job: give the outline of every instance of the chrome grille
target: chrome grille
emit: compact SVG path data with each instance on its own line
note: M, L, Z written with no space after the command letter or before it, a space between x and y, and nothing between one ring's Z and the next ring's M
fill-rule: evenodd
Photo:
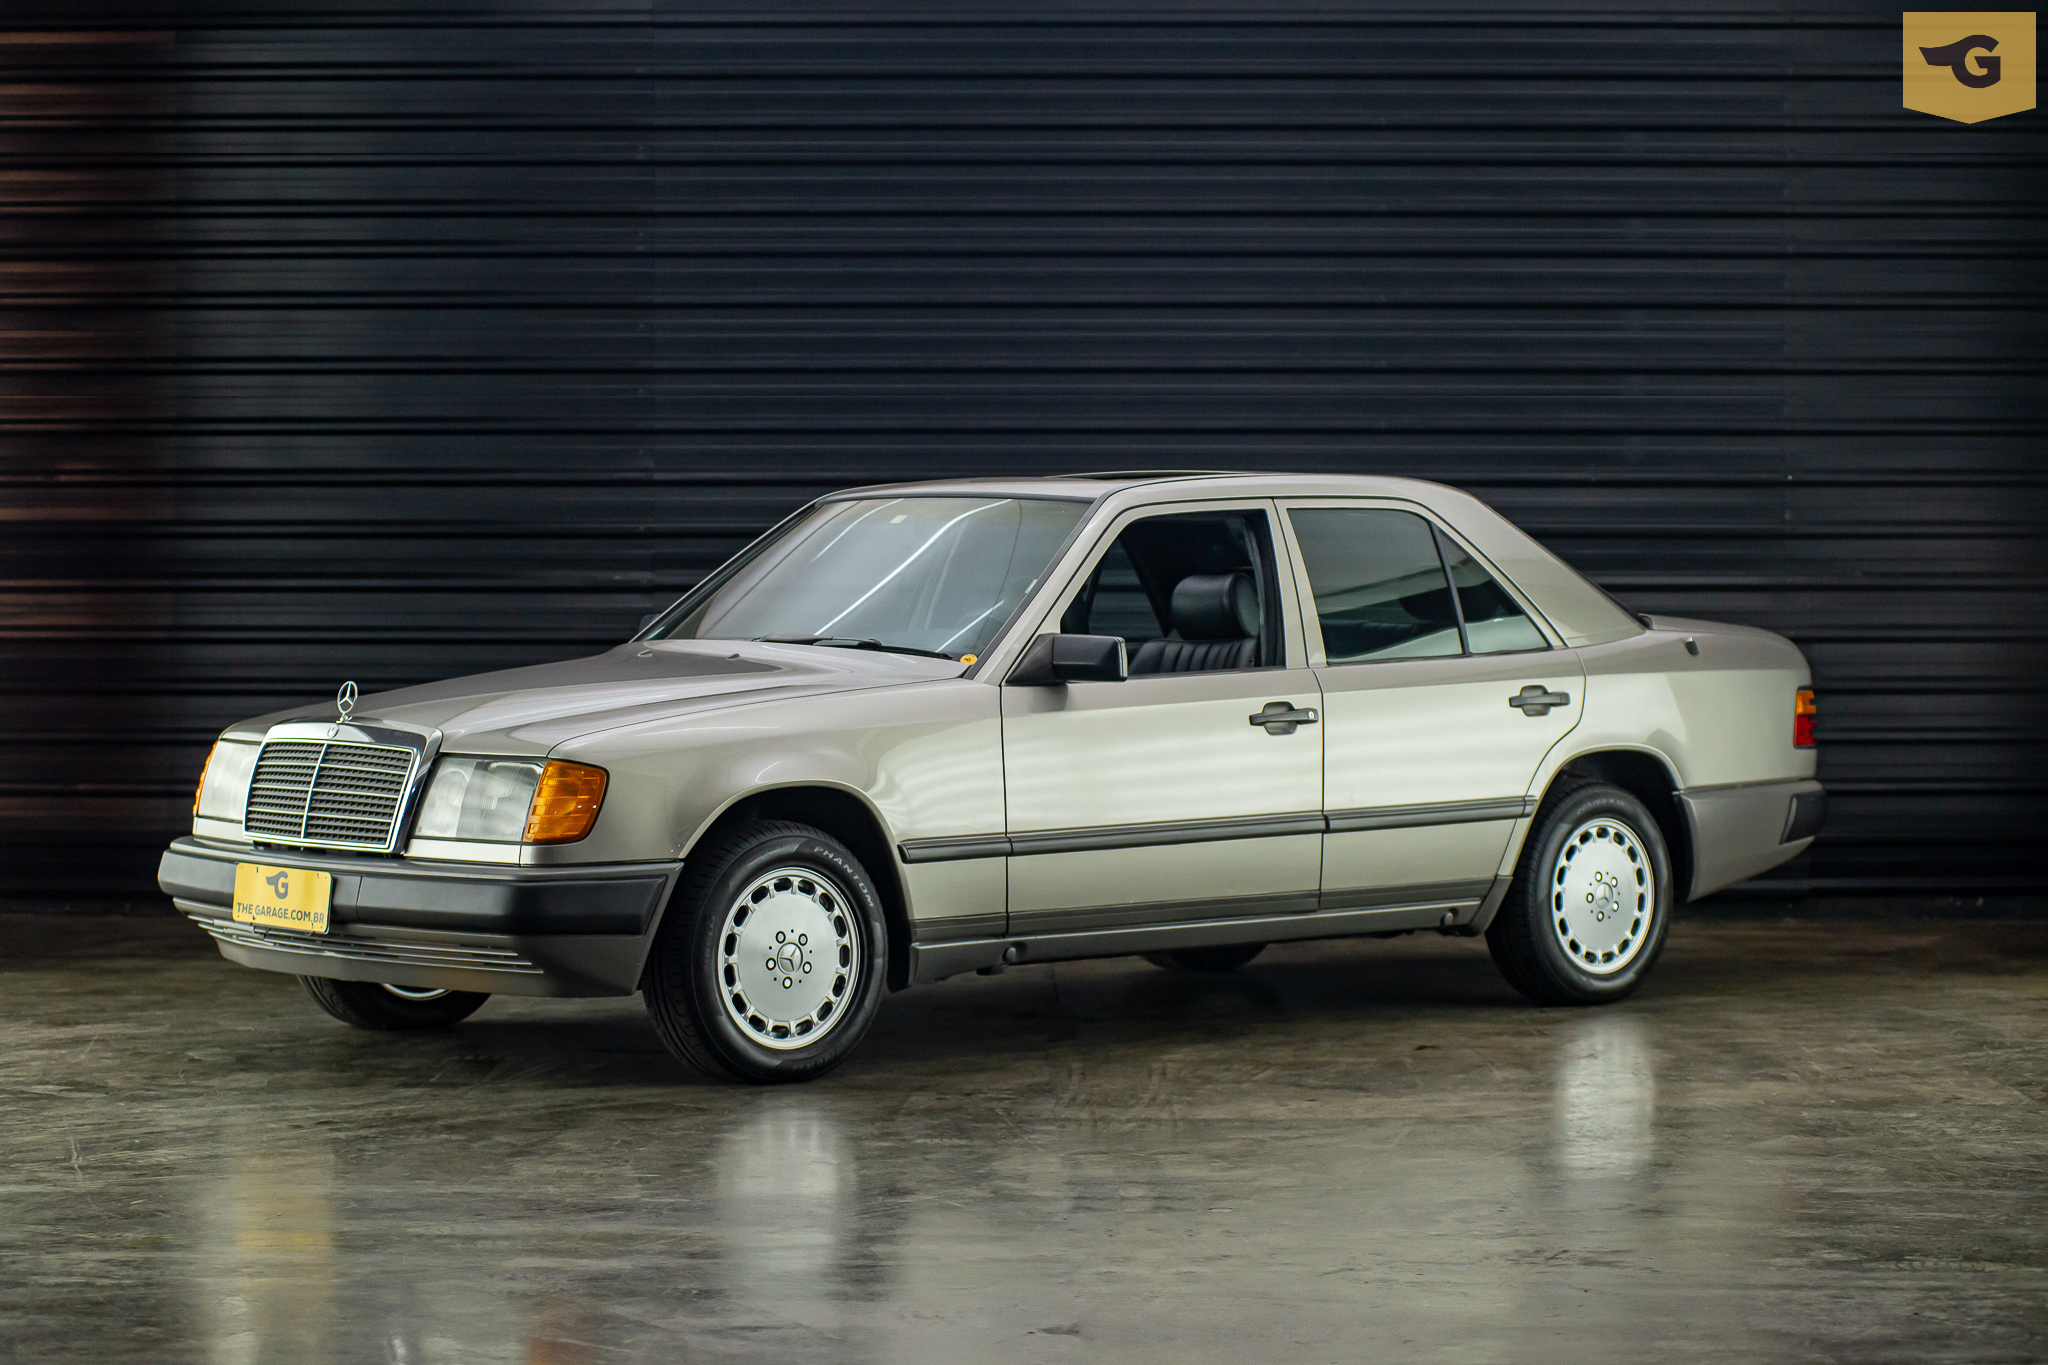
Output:
M314 740L272 740L263 746L252 774L244 817L244 830L256 839L297 844L387 850L393 842L393 827L413 769L415 753L408 747Z

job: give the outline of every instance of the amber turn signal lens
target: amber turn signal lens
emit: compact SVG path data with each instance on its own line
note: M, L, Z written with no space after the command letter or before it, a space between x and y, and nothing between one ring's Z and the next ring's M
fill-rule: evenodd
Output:
M195 818L199 815L200 802L205 788L206 778L214 755L218 750L218 743L209 750L206 761L202 766L202 770L198 784L195 789L192 807L192 813Z
M551 759L545 766L531 802L523 841L529 844L572 843L588 835L598 815L607 785L607 773L601 768Z
M1813 688L1797 689L1795 695L1794 742L1795 748L1811 748L1816 746L1815 727L1817 707Z

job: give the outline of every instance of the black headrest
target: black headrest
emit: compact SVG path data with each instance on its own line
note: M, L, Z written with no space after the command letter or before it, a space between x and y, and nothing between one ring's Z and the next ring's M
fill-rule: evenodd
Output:
M1171 601L1172 623L1183 641L1237 640L1258 634L1260 616L1258 598L1249 573L1241 572L1185 576L1175 587Z

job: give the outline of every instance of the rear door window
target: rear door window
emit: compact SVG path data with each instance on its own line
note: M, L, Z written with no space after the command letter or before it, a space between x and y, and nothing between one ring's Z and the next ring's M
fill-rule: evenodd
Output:
M1429 522L1416 514L1390 509L1342 508L1296 508L1288 513L1311 585L1326 657L1330 663L1449 656L1462 653L1457 610Z
M1435 533L1456 594L1469 653L1488 654L1548 649L1548 641L1504 589L1460 546L1439 531Z

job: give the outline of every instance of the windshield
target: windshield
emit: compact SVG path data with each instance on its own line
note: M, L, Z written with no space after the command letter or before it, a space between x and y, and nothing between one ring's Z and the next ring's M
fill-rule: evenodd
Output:
M1034 588L1089 505L1079 501L966 497L895 497L821 503L703 596L685 599L682 615L649 631L648 639L784 639L812 643L869 644L963 657L982 653L1022 599Z

